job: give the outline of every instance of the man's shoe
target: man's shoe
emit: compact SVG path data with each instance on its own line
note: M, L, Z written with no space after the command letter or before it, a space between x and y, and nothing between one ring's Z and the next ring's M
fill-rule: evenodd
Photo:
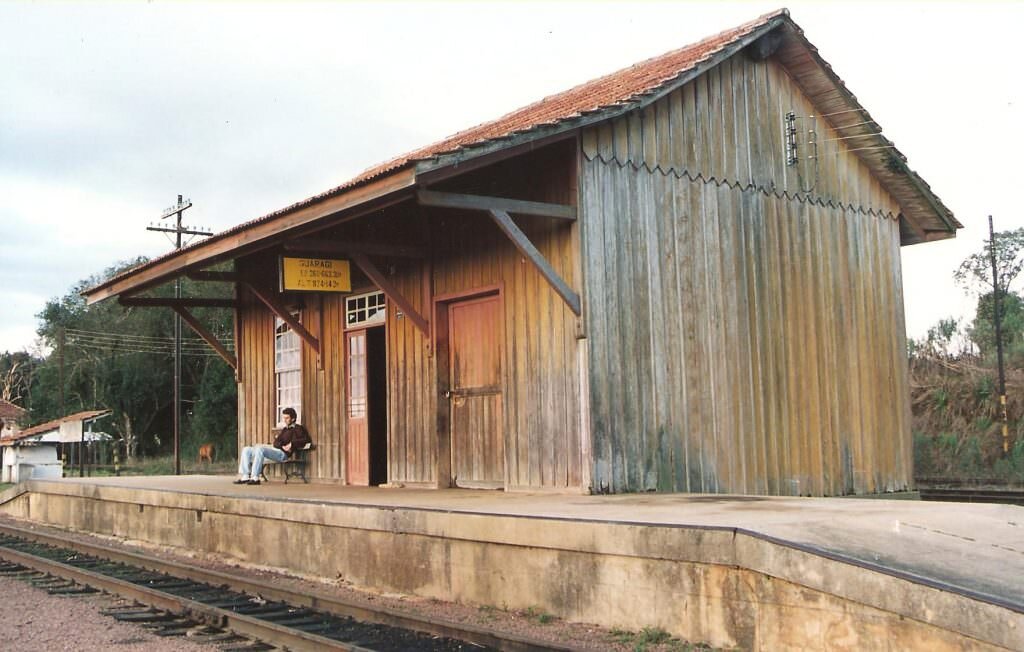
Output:
M251 479L247 481L248 486L249 485L260 485L261 481L258 479Z
M241 479L237 479L232 483L238 485L246 484L250 483L248 482L250 481L244 478L239 478Z

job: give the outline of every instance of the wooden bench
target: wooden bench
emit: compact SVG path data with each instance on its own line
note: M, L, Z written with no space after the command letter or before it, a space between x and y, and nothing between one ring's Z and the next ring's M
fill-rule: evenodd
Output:
M282 465L285 479L285 485L292 478L301 478L305 484L309 482L306 473L307 466L309 462L309 453L317 448L314 443L310 442L300 449L295 451L294 455L281 462L277 462L265 457L263 468L261 470L261 475L264 482L270 482L265 472L268 465Z

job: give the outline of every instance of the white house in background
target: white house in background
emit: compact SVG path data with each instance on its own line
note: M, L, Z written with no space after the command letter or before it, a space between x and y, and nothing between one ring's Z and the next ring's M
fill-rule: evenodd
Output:
M0 437L0 447L3 451L0 481L14 483L29 479L43 479L62 478L63 466L58 456L57 445L110 439L109 435L92 431L92 423L110 414L110 410L94 410L80 412L37 425L12 435Z
M0 438L12 437L20 432L20 426L18 422L28 414L26 410L6 400L0 399Z

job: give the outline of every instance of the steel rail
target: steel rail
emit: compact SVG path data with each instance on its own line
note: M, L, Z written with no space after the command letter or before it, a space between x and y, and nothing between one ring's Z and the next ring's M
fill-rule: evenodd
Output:
M477 645L513 652L570 652L571 647L439 618L430 618L413 615L384 607L369 607L352 603L336 597L315 591L303 592L269 586L224 572L200 568L95 543L88 542L0 523L0 533L48 545L68 548L113 562L119 562L213 586L224 586L237 592L257 595L268 601L282 602L356 620L412 630L436 636L458 639ZM292 630L161 592L160 597L195 614L203 615L215 608L217 617L239 619L237 625L223 625L241 633L274 643L281 630ZM291 649L336 649L363 650L357 646L339 647L340 641L310 634L302 633L317 643L310 648L299 648L294 642L285 644ZM0 546L0 557L31 567L36 566L26 562L21 554ZM46 562L59 564L60 569L52 572L57 575L88 572L77 568L55 562ZM99 574L88 573L89 581L83 578L82 583L97 587L94 582L115 580ZM117 587L124 586L127 591L145 591L143 587L117 580ZM273 625L270 631L259 634L246 630L250 625L261 628ZM153 603L153 606L170 610L178 608ZM111 592L121 593L121 589L111 586ZM18 559L8 558L8 554L17 555ZM149 600L138 598L141 603Z
M159 609L188 616L256 639L292 650L340 650L362 652L372 652L365 648L279 625L169 594L156 589L151 589L116 578L0 546L0 559L42 572L61 577L92 588L123 596Z

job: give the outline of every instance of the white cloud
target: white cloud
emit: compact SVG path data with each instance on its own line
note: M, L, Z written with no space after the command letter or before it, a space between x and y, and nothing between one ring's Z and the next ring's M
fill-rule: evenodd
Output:
M0 2L0 23L8 27L0 44L0 182L0 300L10 306L9 289L16 286L34 298L6 314L0 349L22 347L46 298L65 294L75 282L126 258L167 252L170 243L143 228L181 193L194 199L186 221L220 230L338 185L367 167L586 80L690 42L778 8L774 2L710 3L628 2L168 3L34 3ZM970 311L973 302L952 284L952 269L985 238L985 216L995 214L999 230L1024 225L1015 197L1017 158L1024 146L1022 77L1016 69L1017 28L1024 20L1024 3L827 3L791 4L793 18L921 174L967 227L956 241L903 249L908 330L918 336L939 318Z

